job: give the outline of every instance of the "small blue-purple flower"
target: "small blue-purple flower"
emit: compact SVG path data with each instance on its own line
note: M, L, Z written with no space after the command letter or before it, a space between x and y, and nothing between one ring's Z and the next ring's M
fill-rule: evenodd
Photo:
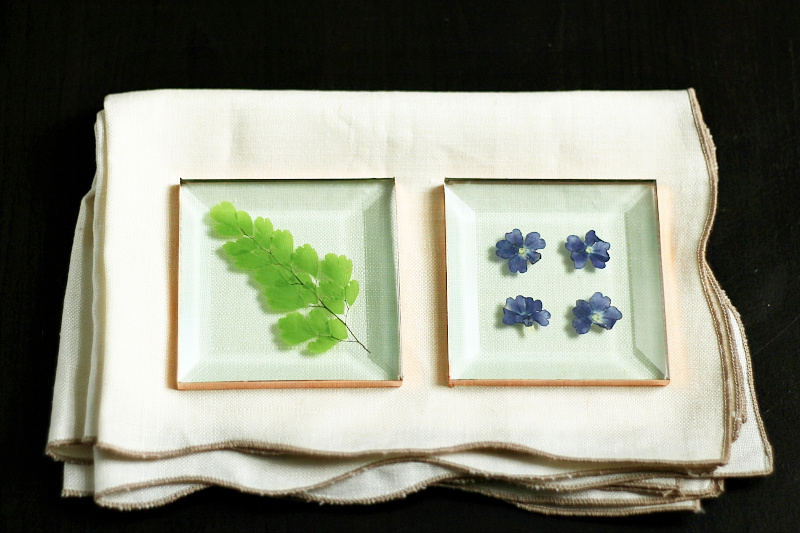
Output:
M612 329L615 323L622 318L622 313L615 307L611 305L611 299L602 295L600 292L595 292L588 302L584 300L577 300L576 305L573 309L574 318L572 324L578 334L583 334L587 333L593 324L607 330Z
M548 326L551 315L548 311L544 310L541 300L535 300L530 297L525 297L520 295L515 298L507 298L506 303L503 309L504 316L503 323L507 325L513 325L518 323L522 323L526 326L532 326L534 321L543 326Z
M610 258L608 251L610 244L597 237L594 230L590 230L585 237L585 242L575 235L570 235L564 247L571 252L571 258L574 263L574 268L581 270L589 259L594 266L600 269L605 268L607 262Z
M541 254L536 251L536 250L545 248L546 244L538 232L532 232L526 235L524 241L520 230L515 228L512 232L506 233L505 240L497 242L497 249L496 254L503 259L508 259L508 265L511 272L525 273L527 270L527 263L534 264L541 258Z

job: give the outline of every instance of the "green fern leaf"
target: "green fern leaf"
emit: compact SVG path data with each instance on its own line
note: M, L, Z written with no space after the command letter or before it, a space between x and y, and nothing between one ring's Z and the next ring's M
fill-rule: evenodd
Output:
M231 241L224 244L223 248L228 255L237 256L251 252L256 249L256 244L251 239L245 238L240 238L235 241Z
M253 238L257 245L264 249L270 249L271 245L271 239L274 231L273 226L270 220L261 217L257 217L254 222L254 231Z
M243 211L237 211L237 220L239 229L247 236L252 237L253 235L253 223L251 218L247 212Z
M355 280L351 280L345 289L344 292L345 299L349 307L353 305L359 293L360 288L358 282Z
M313 354L317 355L325 352L334 347L340 341L331 337L319 337L313 341L308 344L308 350Z
M236 267L250 272L253 278L261 287L268 306L274 311L289 313L278 321L279 337L288 345L293 346L309 340L308 351L313 354L323 353L342 341L347 340L352 333L344 322L345 304L352 306L359 293L359 283L351 278L353 268L352 261L343 255L329 254L321 261L316 250L306 243L294 250L294 238L288 230L275 230L270 219L258 217L253 220L247 212L238 210L228 201L212 207L210 215L219 236L232 238L221 247ZM313 307L305 316L297 310ZM368 352L367 348L353 335L353 340Z
M282 340L290 346L299 344L314 337L315 334L308 319L298 312L293 312L278 320L278 326Z
M351 261L345 255L338 256L335 254L327 254L324 259L320 264L320 268L323 274L343 287L347 285L350 280L353 266Z
M305 244L302 246L297 248L291 258L293 266L308 274L317 277L319 262L317 252L309 244Z
M224 201L213 207L210 212L210 217L219 223L236 227L238 226L237 217L237 212L234 206L230 202Z
M329 323L331 334L331 336L339 340L343 340L347 339L348 335L347 329L343 322L342 322L337 319L330 319Z
M287 230L278 230L273 232L270 250L279 263L287 263L291 256L293 249L293 235Z
M261 268L271 264L272 260L268 253L260 249L256 249L250 252L232 256L235 264L238 267L245 270L253 270Z
M321 309L313 309L308 316L311 326L317 336L331 336L331 331L329 323L329 313Z
M292 311L304 308L308 306L306 299L301 294L297 287L292 285L286 285L284 286L273 286L264 288L264 293L270 308L276 311Z
M318 293L319 298L324 305L334 313L341 314L345 312L344 297L344 290L339 284L331 280L325 280L319 283Z

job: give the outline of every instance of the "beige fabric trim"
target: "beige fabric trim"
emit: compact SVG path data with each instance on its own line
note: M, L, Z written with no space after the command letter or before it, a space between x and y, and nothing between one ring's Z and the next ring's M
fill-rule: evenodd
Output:
M742 339L745 352L744 357L749 373L746 385L738 365L734 364L732 355L726 352L726 359L733 368L735 386L733 423L731 441L735 440L743 423L747 421L744 386L748 387L753 401L756 420L764 447L770 462L770 468L753 475L770 474L774 468L774 461L772 448L769 443L759 409L753 380L751 355L741 316L722 288L705 259L705 250L708 238L704 238L702 245L703 250L702 259L705 274L709 279L712 289L719 300L721 305L731 310L735 318ZM718 166L716 158L716 152L710 132L704 122L694 89L688 89L691 107L706 160L712 185L713 213L710 218L712 222L716 212L718 193ZM722 320L715 316L716 322L725 327L728 343L731 342L727 317L723 315ZM725 456L729 458L729 445Z
M610 490L625 490L640 491L649 494L657 494L666 497L676 494L684 494L676 478L673 482L666 482L646 480L641 480L619 483L607 488Z
M774 469L774 462L773 449L767 437L765 426L762 419L758 405L753 377L752 362L749 346L740 314L732 304L728 301L729 307L733 314L740 332L746 356L746 364L748 371L748 375L747 386L750 392L754 408L755 418L766 454L769 460L769 468L763 470L759 472L752 473L752 476L768 475L772 473Z
M87 491L68 489L63 489L61 492L61 496L65 498L70 497L89 497L93 496L93 491Z
M658 505L631 506L616 508L600 509L602 508L565 508L533 504L512 503L516 506L524 510L552 516L573 516L596 517L620 517L647 514L658 512L679 511L691 511L697 513L701 512L702 508L699 500L688 500L684 502L665 503Z
M706 260L707 244L712 230L717 208L718 190L718 165L716 159L716 150L709 131L702 118L702 114L694 90L690 88L687 91L693 116L701 147L705 157L711 191L709 209L704 231L697 250L697 259L705 295L714 319L719 346L722 351L721 365L723 374L725 429L725 436L722 450L723 464L728 463L730 456L730 446L736 432L734 425L734 419L731 407L736 405L735 386L731 386L732 376L734 372L733 357L729 344L730 340L726 327L726 322L722 313L718 306L720 302L714 300L711 294L715 294L709 277L710 267Z
M432 477L425 481L410 486L404 489L387 494L372 498L342 499L322 496L306 493L299 493L290 496L291 498L309 502L314 502L322 504L347 505L369 505L379 503L383 503L401 498L405 498L409 495L425 489L430 486L435 486L437 483L458 477L458 474L443 474L441 475Z
M741 338L745 353L744 358L748 373L748 378L745 383L742 378L742 387L747 387L750 393L752 399L755 422L758 427L762 443L769 462L769 467L763 470L736 476L739 477L752 477L771 474L774 469L774 462L773 449L769 442L758 404L753 377L752 360L750 350L741 316L738 311L731 302L724 291L720 288L720 297L723 301L725 306L732 312L735 322L731 327L737 327ZM744 407L740 418L744 421L747 421L747 415ZM717 281L714 277L714 282L719 286ZM744 390L741 395L744 397Z
M421 458L459 452L480 450L495 451L509 451L527 454L534 457L557 461L565 461L573 463L595 464L595 463L645 466L655 469L666 467L678 468L690 473L700 473L707 472L724 463L717 461L685 461L681 462L660 460L648 461L637 459L602 459L574 458L550 454L528 447L500 442L478 442L449 447L426 449L365 450L354 452L328 452L292 446L266 444L261 442L232 440L204 445L200 445L162 452L139 452L122 448L96 441L95 447L100 450L130 459L142 459L147 460L172 458L191 453L221 450L229 450L254 453L280 453L304 455L309 457L330 458L351 458L372 455L415 457ZM617 470L613 469L598 472L613 472Z
M438 482L458 476L458 474L443 474L413 485L402 490L393 492L376 498L346 499L331 498L313 494L308 491L321 488L329 484L287 491L259 491L246 486L211 477L201 476L191 476L159 479L151 483L134 484L122 486L95 494L95 501L102 506L123 510L142 509L160 506L209 486L217 486L237 490L243 493L263 496L287 498L310 502L344 505L358 504L363 505L386 502L412 494ZM178 493L166 498L145 504L125 504L109 501L108 497L132 490L162 486L172 484L193 484L197 486ZM343 476L345 479L359 472L355 471L349 475Z
M742 426L746 421L747 417L746 410L744 384L744 378L741 371L740 365L733 363L733 377L736 399L733 412L734 432L732 439L734 441L737 439ZM729 347L733 342L733 337L730 332L731 325L725 312L725 301L728 299L710 268L708 268L708 275L713 289L722 309L725 334Z
M322 489L365 472L374 468L398 463L413 462L430 462L422 458L404 457L398 457L381 461L377 461L352 470L318 483L289 490L257 490L212 476L179 476L152 480L147 482L122 485L96 493L96 497L104 497L123 492L171 484L200 484L221 486L259 495L277 497L291 495L295 493L303 493L314 490Z
M562 491L544 488L540 489L533 489L528 493L514 493L514 485L505 488L482 485L474 479L465 478L444 482L438 485L482 494L506 501L518 503L544 503L562 506L622 506L643 504L648 505L660 503L715 497L722 493L722 486L720 481L712 481L706 489L700 490L691 490L683 489L676 484L669 492L648 490L638 499L622 498L616 499L608 498L598 502L596 498L571 496L571 492L581 492L585 490L592 490L612 493L619 492L638 493L638 490L613 485L582 489L575 491Z
M568 486L550 485L545 484L539 485L524 483L524 485L533 489L548 490L552 490L565 493L584 490L595 489L600 489L607 490L616 487L624 487L620 490L628 490L628 484L633 484L654 477L662 477L667 474L663 472L649 472L647 473L626 475L621 473L620 475L625 477L621 479L601 479L599 476L594 479L583 482L579 480L575 483ZM617 474L606 474L606 476L613 476Z
M703 491L688 491L676 486L670 490L664 490L648 487L643 487L611 486L603 489L610 492L633 492L662 501L666 499L673 501L678 501L688 499L700 499L711 498L719 496L723 491L720 485L715 484Z
M417 485L426 485L447 479L455 481L469 482L472 476L479 475L484 479L523 485L534 490L548 490L568 492L603 487L605 481L596 479L583 482L579 480L573 485L564 488L547 486L547 482L556 482L574 478L575 474L564 473L559 475L535 477L494 475L487 472L477 471L433 457L415 457L400 456L373 462L318 483L289 490L257 490L211 476L180 476L156 479L146 482L121 485L95 493L96 498L104 498L123 492L172 484L193 484L214 485L266 496L277 497L291 496L325 488L378 467L401 463L418 462L453 469L455 473ZM580 476L592 477L631 473L631 479L644 479L663 476L666 472L650 472L639 474L635 473L636 467L628 467L620 471L604 470L581 472ZM424 487L415 485L414 492ZM331 500L330 503L345 503L350 500L338 502Z
M620 498L616 499L612 498L600 500L589 498L570 498L555 496L531 495L528 499L521 495L518 499L510 498L508 494L478 487L465 486L454 487L467 492L476 493L517 504L551 505L561 507L566 511L576 507L587 507L591 506L596 508L617 507L636 505L642 505L646 506L715 497L723 492L717 487L696 495L677 495L670 497L643 495L635 500Z
M206 485L197 485L195 486L175 493L167 497L157 500L140 504L129 504L109 501L99 497L95 496L94 500L97 505L107 508L123 511L131 511L149 509L163 506L184 497L209 487Z

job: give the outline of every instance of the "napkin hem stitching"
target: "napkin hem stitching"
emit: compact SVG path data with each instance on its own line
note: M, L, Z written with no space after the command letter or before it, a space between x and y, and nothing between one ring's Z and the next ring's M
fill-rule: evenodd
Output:
M718 188L718 168L715 155L715 148L709 132L703 120L694 89L690 88L687 91L694 123L700 146L704 156L711 191L707 217L704 228L697 251L697 258L704 295L711 313L714 318L714 326L718 345L722 351L720 361L724 397L723 416L724 433L721 449L723 464L728 464L730 457L730 449L734 432L734 423L731 407L736 401L734 392L731 388L732 355L727 344L722 330L725 326L719 311L712 301L710 282L708 274L710 267L706 261L706 254L707 244L712 231L717 208Z

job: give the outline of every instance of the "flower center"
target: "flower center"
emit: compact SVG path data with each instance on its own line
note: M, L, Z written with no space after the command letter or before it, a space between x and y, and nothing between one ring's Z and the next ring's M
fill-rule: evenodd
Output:
M596 312L591 315L591 318L594 323L600 323L602 319L602 313L598 312Z
M586 253L589 254L593 253L593 247L591 246L587 246L585 249Z
M524 255L527 253L527 249L524 247L520 247L518 251L519 256L520 255Z

